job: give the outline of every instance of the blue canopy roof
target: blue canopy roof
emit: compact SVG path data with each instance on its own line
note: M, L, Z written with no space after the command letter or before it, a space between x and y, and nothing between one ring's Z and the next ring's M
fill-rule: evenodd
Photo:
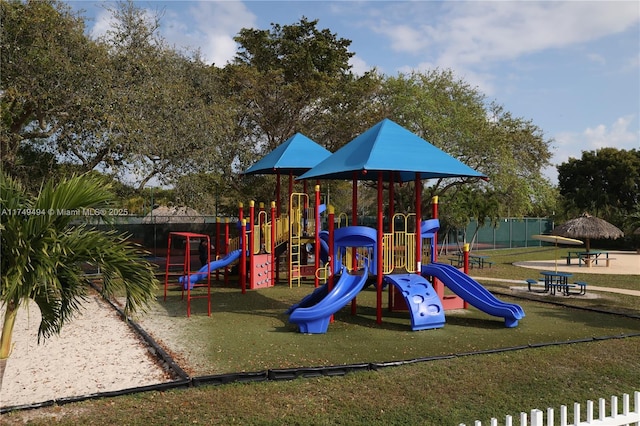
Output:
M299 176L315 166L322 161L330 156L331 152L307 137L300 133L296 133L245 171L244 174L275 174L278 172L287 174L291 173L295 176Z
M337 179L352 180L356 171L358 180L377 180L379 172L383 172L383 180L389 181L392 173L396 182L416 181L416 172L423 179L463 177L472 177L485 178L485 176L389 119L384 119L357 137L311 169L297 178L297 180L310 179Z

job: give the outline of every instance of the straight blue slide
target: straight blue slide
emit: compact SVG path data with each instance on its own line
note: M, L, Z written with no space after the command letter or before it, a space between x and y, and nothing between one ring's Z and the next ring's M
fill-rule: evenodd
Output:
M199 281L206 279L210 271L213 271L227 266L239 258L241 253L241 248L230 252L222 258L209 263L208 265L204 265L199 271L189 276L183 276L178 279L179 283L182 284L184 289L193 289L194 285Z
M490 315L504 318L506 327L512 328L518 326L518 320L522 319L525 315L524 311L519 305L503 302L498 299L479 283L471 278L467 275L451 265L439 263L431 263L422 266L421 272L423 276L432 276L438 279L452 291L474 307Z
M368 277L368 268L365 268L361 275L349 275L344 267L340 278L331 291L323 298L313 305L308 307L297 307L290 313L289 322L297 324L301 333L312 334L322 334L327 332L328 327L331 316L347 304L363 289Z

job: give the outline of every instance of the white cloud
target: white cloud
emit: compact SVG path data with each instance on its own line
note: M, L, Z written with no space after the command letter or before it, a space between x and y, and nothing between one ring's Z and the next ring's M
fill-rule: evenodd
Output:
M640 22L637 2L582 2L513 1L507 2L474 1L470 2L444 2L437 12L432 2L403 3L403 10L413 8L409 13L399 14L390 9L383 13L371 13L369 18L375 21L370 25L373 31L387 36L392 50L429 58L428 61L440 67L462 70L478 67L487 67L496 62L513 60L524 55L586 42L627 30ZM393 7L400 9L394 1Z
M585 139L585 145L591 148L588 150L594 150L606 147L614 147L620 149L627 149L640 148L639 143L639 135L629 131L630 124L633 120L633 116L619 117L608 130L605 125L600 124L594 128L588 128L584 131L583 135Z
M90 35L93 39L97 39L105 36L108 30L111 30L114 20L110 12L104 9L103 9L95 15L95 22L92 28L91 27ZM86 24L89 25L89 23Z
M371 67L360 57L355 55L349 59L349 65L351 65L353 74L361 76L364 75L366 72L371 70Z
M150 20L155 16L160 16L160 34L169 44L177 49L194 52L199 51L205 62L223 66L235 57L237 45L233 39L242 28L251 28L255 26L256 16L248 10L244 3L240 1L200 1L196 2L185 2L185 8L168 8L144 9ZM97 38L105 35L108 30L112 28L114 19L108 10L102 10L96 14L94 25L91 29L91 37ZM144 7L142 1L138 7Z
M209 64L213 63L219 66L223 66L235 56L237 45L233 39L243 27L249 28L254 26L256 19L255 15L250 12L241 1L200 1L187 3L190 7L181 10L175 9L161 20L163 36L177 47L193 51L197 50L201 53L203 60Z

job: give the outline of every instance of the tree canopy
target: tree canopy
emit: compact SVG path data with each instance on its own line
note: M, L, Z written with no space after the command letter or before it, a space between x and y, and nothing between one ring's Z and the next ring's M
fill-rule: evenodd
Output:
M425 183L430 195L452 194L462 185L470 185L477 197L496 197L489 215L518 215L547 210L554 192L540 173L550 159L549 142L538 127L529 120L513 116L496 102L489 102L478 89L455 77L453 70L432 70L386 77L375 70L356 76L349 65L351 41L318 26L318 21L303 17L293 25L272 24L270 29L242 29L235 39L239 46L233 62L222 67L202 63L197 53L180 51L166 44L160 35L161 17L139 8L130 0L117 3L112 11L113 25L102 39L92 40L85 35L83 18L72 14L66 5L55 0L22 2L16 0L2 2L2 140L3 168L15 176L36 180L73 171L101 170L123 181L134 181L140 190L153 178L177 189L179 199L194 199L189 180L207 181L202 175L210 174L215 187L206 188L208 199L229 200L235 198L274 199L272 176L240 177L241 172L296 132L301 132L333 152L383 118L390 118L491 178L487 184L463 180L441 180ZM28 172L38 166L39 173Z
M634 217L640 217L640 151L635 149L629 150L621 150L614 148L604 148L594 151L583 151L580 159L572 158L558 166L558 177L559 191L565 200L567 213L572 216L576 216L586 211L594 215L625 227L627 219ZM631 233L633 224L628 224L627 232Z

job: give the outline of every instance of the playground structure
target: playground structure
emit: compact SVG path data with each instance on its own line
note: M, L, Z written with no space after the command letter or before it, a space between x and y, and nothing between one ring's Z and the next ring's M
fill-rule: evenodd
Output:
M422 178L467 176L483 178L483 176L389 120L384 120L316 165L289 166L289 199L288 214L280 214L278 179L278 202L271 203L270 216L261 204L256 215L254 201L250 203L247 221L241 204L239 211L239 238L228 244L226 253L237 250L239 266L240 285L243 291L273 286L278 281L279 265L283 253L287 253L288 286L299 285L301 277L313 275L316 290L313 297L306 298L291 311L291 320L310 333L323 333L335 312L351 300L353 314L356 308L355 297L370 276L375 279L377 296L376 309L376 323L382 323L382 290L385 283L389 288L389 310L407 309L410 313L414 330L443 327L445 310L465 308L470 304L491 315L504 318L506 327L515 327L524 314L519 306L501 302L479 284L468 277L468 252L465 258L464 271L437 262L438 204L437 197L432 198L432 219L422 221L421 202ZM316 184L314 204L310 202L306 189L307 179L342 179L353 178L352 225L335 229L335 215L332 208L320 204L320 187ZM414 180L416 213L404 214L395 213L391 201L387 217L391 218L385 231L382 208L383 181L389 182L389 199L393 201L393 188L396 180L401 182ZM357 225L357 183L358 179L377 180L378 196L377 229ZM217 264L210 262L197 273L186 271L179 280L186 288L188 300L191 286L206 278L210 288L211 270L229 266L229 261ZM398 156L397 138L407 141L409 151L416 150L417 156ZM293 193L293 170L306 185L303 193ZM328 231L320 231L320 214L328 210ZM305 264L306 247L314 247L313 265ZM255 173L276 170L263 163L270 154L254 169ZM273 153L278 152L277 162L287 155L286 149L280 146ZM326 281L325 290L318 290L320 277ZM292 146L295 136L282 145ZM399 165L403 171L397 172L392 167ZM429 262L423 265L422 258L429 258ZM445 286L453 293L445 295ZM340 276L334 287L334 277ZM345 163L352 169L344 169Z

